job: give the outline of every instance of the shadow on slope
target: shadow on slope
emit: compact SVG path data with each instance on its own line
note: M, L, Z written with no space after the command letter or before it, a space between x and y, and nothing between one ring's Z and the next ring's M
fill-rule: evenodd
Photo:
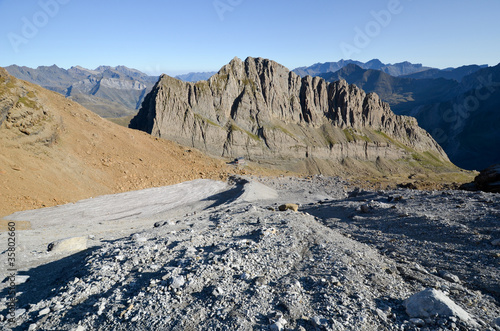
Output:
M17 298L16 309L26 309L26 313L32 317L29 321L13 328L13 330L27 330L31 321L37 318L39 310L44 309L41 308L33 312L29 312L31 306L45 299L56 296L58 292L72 280L76 277L80 278L84 276L88 271L85 265L85 259L100 247L93 247L86 250L61 259L53 262L48 263L24 272L20 272L21 275L26 275L30 277L26 283L16 286L16 292L19 294ZM9 288L5 288L0 293L0 297L9 298ZM7 317L8 311L6 310L0 313Z

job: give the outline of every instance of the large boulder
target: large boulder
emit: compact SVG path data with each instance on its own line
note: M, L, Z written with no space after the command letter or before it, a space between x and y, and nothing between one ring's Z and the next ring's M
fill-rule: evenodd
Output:
M405 300L404 304L408 315L413 318L431 318L435 316L444 317L450 317L454 316L471 325L475 325L477 324L465 310L460 307L442 292L435 289L429 288L417 293Z
M87 236L82 236L80 237L75 237L67 238L59 240L53 242L48 245L48 251L55 252L74 252L81 251L87 249Z

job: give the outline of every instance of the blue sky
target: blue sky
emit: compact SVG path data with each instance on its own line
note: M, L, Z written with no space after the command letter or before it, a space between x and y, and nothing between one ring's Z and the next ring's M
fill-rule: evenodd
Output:
M270 58L292 69L317 63L350 58L362 61L377 58L386 63L408 61L440 68L470 64L484 64L495 65L500 62L500 26L498 19L500 0L342 0L314 0L310 1L286 0L192 0L188 1L148 0L0 0L0 66L15 64L31 67L55 64L66 69L77 64L92 69L100 65L126 65L152 74L167 73L172 75L194 71L215 71L236 56L243 59L249 56Z

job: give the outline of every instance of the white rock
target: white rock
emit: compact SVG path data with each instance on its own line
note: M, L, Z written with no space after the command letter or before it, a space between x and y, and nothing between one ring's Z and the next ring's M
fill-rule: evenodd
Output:
M29 325L28 331L32 331L36 330L37 326L37 324L35 323L33 323Z
M244 280L248 280L252 277L247 273L243 273L242 275L241 273L240 279Z
M177 289L181 287L185 284L185 277L181 275L182 276L177 276L172 278L171 283L171 287L175 289Z
M422 327L425 326L425 321L419 318L413 318L409 320L411 321L410 322L416 326L418 327Z
M46 307L48 308L45 308L39 311L38 316L40 316L38 317L43 316L47 314L50 313L50 308Z
M97 314L98 315L100 316L104 311L106 306L106 302L104 301L100 304Z
M60 302L56 302L56 303L53 308L53 311L57 311L63 309L64 307Z
M16 275L15 278L15 285L18 285L23 284L29 280L30 276L24 275Z
M20 308L21 309L16 309L15 312L15 318L17 318L22 315L26 312L26 309Z
M324 327L328 327L328 323L327 319L326 319L322 316L314 316L312 319L313 324L318 328Z
M459 277L446 271L440 271L439 274L442 278L451 282L455 283L459 283L460 281Z
M48 251L55 252L68 252L79 251L87 249L87 236L82 236L80 237L74 237L62 239L51 243L48 246Z
M148 239L141 234L137 233L133 234L130 238L136 242L146 242Z
M223 289L220 287L216 287L218 288L215 288L212 294L215 296L222 296L224 293Z
M287 322L283 317L279 317L279 319L274 323L270 325L270 330L276 331L280 331L284 330L284 328L287 323Z
M472 325L477 325L477 323L472 319L468 313L456 304L442 292L434 289L429 288L417 293L405 300L404 304L408 315L413 318L428 318L435 315L448 317L453 316L460 318L463 321Z

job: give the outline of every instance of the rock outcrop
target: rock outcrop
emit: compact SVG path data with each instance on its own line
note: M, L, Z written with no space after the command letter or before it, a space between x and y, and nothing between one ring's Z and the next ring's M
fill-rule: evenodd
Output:
M489 167L481 171L479 175L475 178L474 183L478 189L483 191L496 193L500 193L500 164L496 164Z
M382 159L395 160L407 159L420 161L429 156L438 164L449 164L446 154L427 132L420 128L414 118L395 115L385 103L374 93L367 94L354 85L349 85L343 80L331 83L320 78L307 76L302 78L276 62L260 58L249 58L244 61L235 58L207 81L188 83L163 75L146 97L138 114L130 123L130 127L148 132L155 136L175 141L181 144L197 148L216 156L229 157L244 156L252 161L273 162L280 160L310 163L326 162L332 165L347 159L375 162Z

